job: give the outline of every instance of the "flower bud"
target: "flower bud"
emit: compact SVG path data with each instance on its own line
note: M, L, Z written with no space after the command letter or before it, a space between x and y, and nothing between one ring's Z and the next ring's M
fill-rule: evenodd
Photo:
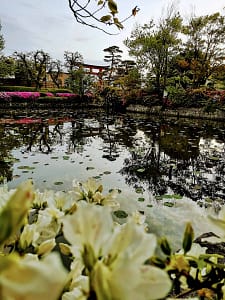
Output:
M33 189L31 181L27 181L19 186L15 192L8 201L6 205L0 213L0 245L5 241L19 229L24 224L25 218L28 214L30 208L34 197Z
M161 248L161 249L165 255L170 256L171 254L171 248L168 241L166 237L164 237L160 239L159 244Z
M193 228L191 224L192 223L187 223L184 234L183 243L184 254L185 254L189 251L190 251L192 244L192 242L194 238L194 233Z

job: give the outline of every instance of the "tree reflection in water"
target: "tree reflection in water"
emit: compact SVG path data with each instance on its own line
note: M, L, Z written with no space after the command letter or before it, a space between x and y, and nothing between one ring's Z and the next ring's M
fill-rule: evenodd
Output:
M56 112L44 117L41 113L28 118L0 118L0 179L5 178L9 181L13 179L13 166L15 159L12 153L14 149L29 153L29 152L49 154L54 153L64 147L62 155L65 155L65 148L68 153L75 153L80 155L97 140L101 142L101 148L95 149L103 169L106 160L111 164L111 172L115 174L121 173L125 183L135 189L140 187L154 195L177 194L199 201L204 198L213 201L225 201L225 165L224 152L225 128L222 122L215 122L167 119L161 120L154 117L150 118L144 115L133 114L107 115L102 111L94 111ZM122 157L123 161L118 168L118 162Z

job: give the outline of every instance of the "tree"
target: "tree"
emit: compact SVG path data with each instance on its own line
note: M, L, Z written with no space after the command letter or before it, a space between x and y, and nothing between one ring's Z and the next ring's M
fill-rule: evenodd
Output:
M78 52L73 52L65 51L64 54L64 58L65 62L64 65L66 68L68 72L69 76L66 82L69 88L74 92L81 94L83 94L83 83L84 71L82 66L83 64L83 56Z
M3 36L0 32L0 54L1 52L4 48L4 42L5 44ZM1 29L2 27L0 22L0 24L0 31L1 33Z
M61 84L61 82L59 78L59 77L62 72L62 64L60 60L52 60L50 59L48 66L48 70L47 70L54 84L59 88Z
M218 69L218 67L224 64L224 54L225 48L224 44L225 36L225 17L218 13L213 14L199 17L192 16L189 20L188 24L183 27L183 32L185 35L187 40L185 44L183 49L184 57L189 66L190 71L189 74L193 82L193 87L198 87L201 85L205 84L207 79Z
M140 68L144 69L149 74L156 92L162 97L162 96L167 84L167 79L169 71L170 62L172 58L178 50L178 45L180 41L177 34L181 31L182 20L178 12L177 13L172 5L167 12L167 16L161 19L158 25L155 24L153 20L143 26L139 26L135 28L132 32L130 37L124 41L125 45L129 48L129 54L136 58L137 64Z
M7 56L2 55L1 57L0 55L0 78L6 78L14 75L15 73L15 59L13 57Z
M116 46L111 46L109 47L104 49L103 51L108 53L110 53L104 56L104 61L110 63L110 66L107 72L106 79L108 83L109 86L114 77L117 75L117 69L121 60L121 54L123 51L118 48L120 47Z
M81 0L68 0L69 6L77 22L103 31L104 32L110 34L109 32L105 30L103 25L115 25L119 29L123 29L123 23L131 17L136 15L139 10L137 6L130 10L130 14L121 20L119 20L118 15L118 10L117 3L113 0L101 0L95 1L87 0L82 2Z
M21 53L15 52L15 57L17 60L17 67L16 76L21 79L25 80L27 85L30 86L34 84L37 89L39 89L43 86L46 81L46 75L47 65L50 59L50 56L42 50L38 50L34 52Z

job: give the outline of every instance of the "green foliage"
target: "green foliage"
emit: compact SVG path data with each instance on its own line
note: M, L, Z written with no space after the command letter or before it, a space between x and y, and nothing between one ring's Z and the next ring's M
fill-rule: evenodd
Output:
M2 27L0 22L0 54L1 52L4 48L4 42L5 44L3 36L1 33L1 29Z
M0 56L0 78L6 78L10 76L14 75L15 71L15 62L13 58L12 57Z
M0 84L0 91L9 91L11 92L16 91L21 92L25 91L30 92L36 91L36 88L35 87L19 86L1 86Z

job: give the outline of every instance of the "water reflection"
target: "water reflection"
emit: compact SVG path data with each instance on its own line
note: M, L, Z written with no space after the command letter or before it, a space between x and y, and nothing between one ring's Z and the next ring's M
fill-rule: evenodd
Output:
M12 186L28 178L32 178L38 187L54 187L54 182L61 183L64 189L68 188L66 182L76 177L79 181L90 176L102 179L104 184L113 187L117 186L121 188L128 187L153 196L168 194L176 194L200 201L204 199L209 202L213 200L223 202L225 198L225 187L224 176L225 172L224 153L225 128L222 122L206 122L198 120L193 121L182 119L166 119L160 120L155 117L148 117L136 114L128 114L108 116L102 111L79 111L63 112L56 111L49 114L42 112L32 113L24 112L17 116L14 112L13 117L3 115L0 121L0 179L2 183L5 177Z

